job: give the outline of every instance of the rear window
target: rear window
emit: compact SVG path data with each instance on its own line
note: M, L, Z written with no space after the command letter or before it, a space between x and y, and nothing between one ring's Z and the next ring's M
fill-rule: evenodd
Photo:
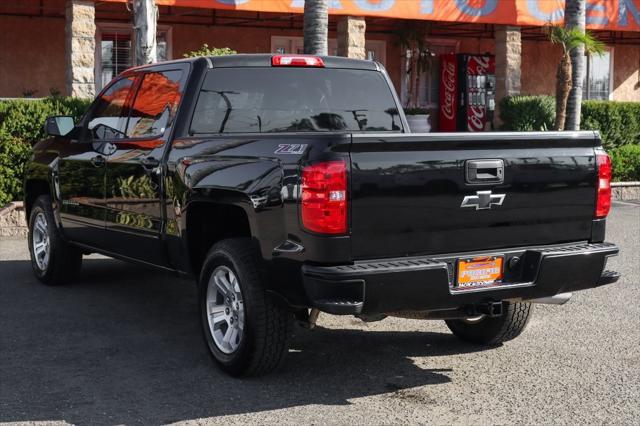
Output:
M191 134L229 133L306 132L341 131L359 132L366 131L400 131L402 126L392 94L382 74L375 71L344 69L307 68L219 68L208 72L198 99L191 126Z

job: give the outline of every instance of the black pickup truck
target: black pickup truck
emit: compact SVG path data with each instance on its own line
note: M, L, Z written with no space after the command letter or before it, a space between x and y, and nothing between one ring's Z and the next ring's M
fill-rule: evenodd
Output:
M200 318L211 356L231 375L265 374L280 365L287 351L294 320L312 326L319 312L356 316L368 322L390 316L444 320L455 335L473 343L495 345L520 335L531 315L533 302L562 304L572 292L615 282L620 275L605 269L608 257L618 254L617 246L605 242L605 219L609 211L611 166L597 132L471 133L412 134L385 70L378 62L298 55L235 55L174 61L127 70L106 86L78 124L69 117L49 117L44 125L48 137L36 145L24 180L24 199L29 222L29 247L35 276L49 286L69 281L79 272L83 255L95 252L196 277L199 285Z

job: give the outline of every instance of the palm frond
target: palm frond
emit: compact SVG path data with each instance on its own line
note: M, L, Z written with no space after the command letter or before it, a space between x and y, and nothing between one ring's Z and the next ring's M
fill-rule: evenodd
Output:
M566 39L566 31L563 27L555 26L548 26L547 29L550 41L555 44L564 44Z
M605 51L605 47L604 43L594 37L590 32L586 31L583 33L579 28L566 28L558 26L549 26L548 32L550 41L555 44L561 44L565 52L570 51L577 47L584 46L586 53L600 55Z
M592 55L594 54L600 56L605 52L605 44L601 41L595 38L589 31L585 31L583 35L583 39L582 43L584 46L586 54Z

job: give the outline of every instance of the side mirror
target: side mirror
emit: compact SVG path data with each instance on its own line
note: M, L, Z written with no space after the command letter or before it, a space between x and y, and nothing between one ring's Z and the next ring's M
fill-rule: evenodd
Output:
M49 136L65 136L71 132L75 125L74 122L73 117L67 116L53 116L46 119L44 127L45 134Z

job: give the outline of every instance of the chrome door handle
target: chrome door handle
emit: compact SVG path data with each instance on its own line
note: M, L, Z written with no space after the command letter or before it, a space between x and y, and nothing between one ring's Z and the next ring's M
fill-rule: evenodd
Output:
M504 180L504 161L501 159L481 159L477 160L468 160L465 165L465 179L468 184L483 184L502 183Z

